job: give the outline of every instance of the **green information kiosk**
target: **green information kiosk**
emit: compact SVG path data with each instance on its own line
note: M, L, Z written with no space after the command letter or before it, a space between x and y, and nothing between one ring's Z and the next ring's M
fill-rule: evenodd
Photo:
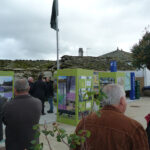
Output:
M13 98L14 94L14 72L10 71L0 71L0 98L6 98L4 99L11 100Z
M57 75L57 121L60 122L72 125L77 125L79 121L82 117L82 114L87 115L91 110L93 103L93 97L88 97L86 94L86 92L94 90L93 89L93 72L92 70L78 69L61 69L63 70L58 70Z

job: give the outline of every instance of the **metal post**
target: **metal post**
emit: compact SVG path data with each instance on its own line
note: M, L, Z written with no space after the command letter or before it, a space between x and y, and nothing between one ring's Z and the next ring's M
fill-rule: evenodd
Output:
M58 15L56 18L56 27L57 31L56 29L56 34L57 48L57 70L58 70L60 66L59 65L59 34L58 21ZM57 1L57 5L59 8L58 4L58 0Z
M57 71L59 68L59 35L58 22L58 18L57 21L57 29L56 34L57 48Z

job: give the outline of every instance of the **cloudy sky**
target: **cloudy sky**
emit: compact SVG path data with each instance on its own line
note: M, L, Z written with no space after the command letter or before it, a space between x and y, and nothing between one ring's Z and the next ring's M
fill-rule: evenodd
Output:
M60 57L64 55L72 55L77 56L79 47L84 48L84 56L99 56L106 53L116 50L117 46L125 51L130 52L131 47L141 38L144 33L144 28L150 25L150 0L59 0L59 24L60 34L59 38L60 48ZM56 60L56 34L55 30L51 29L49 24L50 20L52 5L53 0L0 0L0 59L32 59L34 60L39 59L43 59Z

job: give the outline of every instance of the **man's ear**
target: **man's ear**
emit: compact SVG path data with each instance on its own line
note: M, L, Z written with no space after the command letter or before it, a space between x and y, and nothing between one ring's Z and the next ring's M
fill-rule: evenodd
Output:
M120 99L120 103L119 104L121 112L124 113L126 110L126 104L127 106L126 102L125 97L121 97Z
M121 97L120 100L120 104L121 106L125 104L124 99L124 97Z

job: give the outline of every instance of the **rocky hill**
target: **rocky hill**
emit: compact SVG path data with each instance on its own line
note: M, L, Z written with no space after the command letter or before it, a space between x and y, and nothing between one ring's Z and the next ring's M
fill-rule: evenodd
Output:
M35 61L31 60L0 60L0 70L3 71L13 71L15 72L15 76L16 78L23 77L27 77L31 76L35 78L36 79L38 75L42 73L43 74L48 71L49 71L49 74L54 71L53 66L55 66L56 62L55 61L41 60L33 60Z
M114 60L117 62L117 69L120 70L135 70L135 69L132 64L133 59L132 58L132 54L118 49L117 50L98 57L83 56L70 56L66 55L61 58L61 63L60 67L63 69L64 68L78 68L91 69L101 71L106 71L110 70L110 63L113 59Z
M132 54L124 51L122 50L117 49L117 50L98 57L82 56L70 56L66 55L61 58L60 63L60 67L61 69L66 68L79 68L95 70L102 71L106 71L110 70L110 63L113 59L114 60L117 62L117 70L135 70L135 69L132 64L133 59L132 58ZM42 72L43 73L48 71L53 73L57 68L57 66L56 61L42 60L17 60L0 60L0 70L7 71L15 71L15 73L17 77L22 76L26 77L31 76L37 78L37 75Z
M53 66L54 66L56 62L55 61L41 60L35 60L37 61L33 60L35 61L31 60L0 60L0 70L20 70L18 69L23 70L47 70Z

